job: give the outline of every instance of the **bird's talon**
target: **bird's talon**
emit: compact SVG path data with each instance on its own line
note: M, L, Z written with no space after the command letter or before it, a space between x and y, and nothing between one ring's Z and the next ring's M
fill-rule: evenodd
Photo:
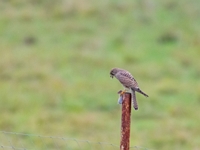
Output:
M125 92L125 89L124 91L120 90L119 92L118 90L118 95L119 93L121 97Z

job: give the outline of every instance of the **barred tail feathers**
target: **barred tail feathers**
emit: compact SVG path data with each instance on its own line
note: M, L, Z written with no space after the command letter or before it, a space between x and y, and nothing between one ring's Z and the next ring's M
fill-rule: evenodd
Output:
M138 105L136 99L135 90L132 89L132 100L133 106L135 110L138 110Z

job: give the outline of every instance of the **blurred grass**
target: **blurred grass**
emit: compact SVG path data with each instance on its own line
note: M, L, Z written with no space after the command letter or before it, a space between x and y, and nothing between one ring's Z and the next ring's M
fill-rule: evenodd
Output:
M104 141L111 143L118 144L120 139L120 107L117 103L117 91L122 88L118 81L109 79L109 72L112 67L120 67L129 70L137 80L142 90L151 96L147 99L137 93L139 111L132 111L131 145L143 146L148 148L165 150L172 149L178 149L187 150L200 148L199 125L200 85L199 81L200 71L199 51L200 45L200 4L198 0L189 1L185 0L179 1L165 0L161 2L157 0L128 1L107 1L79 0L73 1L67 0L49 1L23 0L19 1L11 0L7 1L3 0L0 4L0 89L0 130L47 135L55 135L95 141Z

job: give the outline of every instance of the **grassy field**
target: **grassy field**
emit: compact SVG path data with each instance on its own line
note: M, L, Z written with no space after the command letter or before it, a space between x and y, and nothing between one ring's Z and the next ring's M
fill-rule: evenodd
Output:
M200 94L200 0L185 0L179 1L165 0L161 2L157 0L126 1L114 0L107 1L81 0L60 0L56 1L24 0L18 2L14 0L1 0L0 5L0 121L0 130L52 136L66 137L97 142L101 141L118 145L120 140L120 129L121 107L117 103L118 96L117 91L122 88L118 81L109 77L109 70L114 67L120 67L129 70L137 80L142 90L151 97L147 98L137 93L139 107L138 111L132 111L131 137L131 145L145 147L157 150L196 150L200 149L200 123L199 118ZM41 141L37 140L35 144L36 149L41 149ZM0 144L5 145L6 138L1 134ZM52 145L48 144L46 149L51 149ZM26 137L17 140L27 141Z

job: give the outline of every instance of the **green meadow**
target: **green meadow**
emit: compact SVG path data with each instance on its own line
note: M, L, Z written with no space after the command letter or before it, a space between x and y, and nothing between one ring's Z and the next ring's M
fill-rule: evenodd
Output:
M0 131L4 131L49 136L62 137L95 142L105 142L120 146L121 116L121 106L117 104L118 97L117 92L123 88L117 79L111 79L109 73L112 67L119 67L130 71L136 79L141 89L148 94L148 98L138 93L136 94L139 107L138 111L132 110L131 119L131 146L146 147L147 149L160 150L196 150L200 149L200 47L200 0L183 0L179 1L167 0L140 0L135 1L129 0L103 0L99 1L89 0L59 0L55 1L39 0L1 0L0 5ZM119 148L114 146L106 147L92 143L86 146L87 143L78 142L79 146L73 140L65 141L58 139L52 140L36 137L30 142L31 137L25 137L18 135L12 135L0 133L0 149L7 149L1 146L16 146L20 143L28 149L69 149L76 150L103 149L110 150ZM138 150L143 148L134 148ZM69 148L66 148L67 143Z

